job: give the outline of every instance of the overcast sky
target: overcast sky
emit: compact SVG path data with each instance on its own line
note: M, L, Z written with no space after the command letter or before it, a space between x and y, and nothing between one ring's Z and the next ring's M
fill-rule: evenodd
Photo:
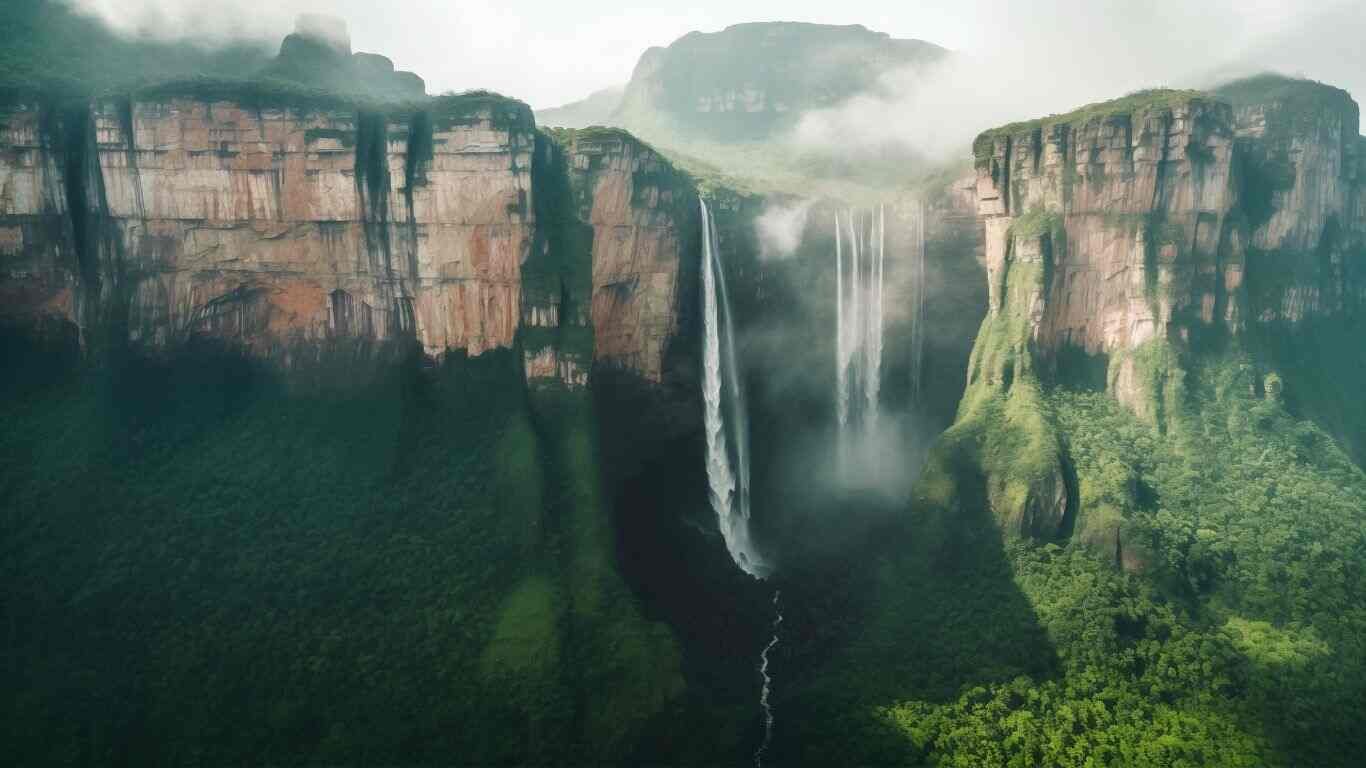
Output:
M391 3L366 0L74 0L126 29L153 29L168 35L262 37L279 40L301 12L325 12L348 20L354 49L382 53L425 78L430 92L487 87L543 108L577 99L599 88L626 82L640 53L651 45L665 45L691 30L714 31L739 22L781 20L862 25L900 37L919 38L987 60L1000 60L1002 51L1030 59L1021 70L1059 79L1058 98L1097 99L1152 85L1184 85L1229 66L1241 70L1275 68L1344 86L1360 97L1366 90L1366 0L964 0L824 0L694 0L666 3L644 0L628 4L615 0L401 0Z

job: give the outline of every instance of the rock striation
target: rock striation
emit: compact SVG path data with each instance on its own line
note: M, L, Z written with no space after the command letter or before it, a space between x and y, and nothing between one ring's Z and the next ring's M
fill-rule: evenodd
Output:
M1366 297L1366 222L1358 107L1343 91L1308 81L1263 75L1211 92L1148 91L1056 116L986 131L974 142L977 210L982 223L989 292L988 313L976 340L957 421L932 451L917 499L922 509L945 510L979 495L1003 528L1016 535L1048 539L1073 537L1117 558L1124 567L1141 567L1141 559L1122 540L1123 521L1078 508L1077 488L1064 437L1053 422L1045 391L1052 384L1101 387L1159 431L1175 428L1184 399L1186 370L1204 349L1272 347L1311 328L1349 327Z
M697 259L699 226L696 186L653 149L622 130L595 128L564 133L576 217L591 228L592 280L591 321L594 332L594 362L633 371L657 383L663 379L669 343L680 332L680 311L685 265Z
M1108 359L1107 386L1116 397L1150 421L1159 418L1161 386L1136 352L1153 342L1183 349L1204 332L1244 333L1249 325L1347 312L1364 294L1357 271L1366 237L1366 217L1361 216L1357 107L1343 92L1313 83L1276 78L1236 84L1212 95L1190 92L1147 92L1062 115L985 132L975 143L978 210L983 220L993 319L1009 315L1022 331L1014 337L998 322L999 339L985 338L970 378L998 381L1037 361L1019 355L1025 347L1049 371L1063 354L1076 350ZM1309 92L1316 108L1286 107L1284 101Z
M275 91L266 86L188 81L129 96L56 105L34 95L0 107L0 314L8 322L70 326L91 352L126 343L157 351L201 336L219 339L288 368L338 349L380 351L413 341L430 358L458 349L470 355L522 343L528 379L582 387L595 363L629 371L656 383L663 377L665 350L679 330L680 273L696 251L695 186L653 150L620 130L561 132L561 143L537 129L526 105L483 92L388 106L384 111L309 92Z
M156 98L96 101L58 110L30 103L7 107L0 136L0 255L4 268L5 314L22 316L53 315L74 323L87 343L102 343L104 333L160 348L200 333L223 338L289 365L299 352L341 339L375 342L412 337L431 356L459 347L473 354L512 343L520 315L520 267L532 241L531 171L534 126L525 104L480 94L436 100L414 111L389 115L356 110L253 104L242 94L235 100L170 93Z

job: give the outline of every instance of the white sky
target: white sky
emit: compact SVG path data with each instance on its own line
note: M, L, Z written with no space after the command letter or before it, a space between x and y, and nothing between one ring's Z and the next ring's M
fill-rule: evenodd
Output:
M1001 50L1032 59L1028 70L1050 72L1069 83L1059 91L1075 98L1104 98L1149 85L1179 85L1244 58L1256 62L1241 69L1276 68L1337 84L1361 96L1366 90L1366 0L841 0L688 0L666 3L644 0L627 5L619 0L458 0L331 0L73 0L128 29L153 29L170 36L279 38L292 29L295 16L302 12L328 13L348 20L354 50L382 53L426 78L429 92L487 87L542 108L581 98L596 89L625 82L643 49L666 44L692 30L715 31L736 22L780 20L862 25L900 37L918 38L975 55L998 58Z

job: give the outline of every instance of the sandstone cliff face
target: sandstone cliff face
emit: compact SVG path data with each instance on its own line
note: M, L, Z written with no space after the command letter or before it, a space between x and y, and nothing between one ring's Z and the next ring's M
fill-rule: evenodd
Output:
M218 336L290 365L298 351L335 339L382 341L412 336L429 355L460 347L473 354L512 343L520 315L520 267L532 239L530 156L534 129L526 106L496 98L458 97L394 119L354 111L247 108L235 103L184 98L127 102L105 101L56 112L22 104L6 110L0 144L0 244L7 315L54 315L75 323L88 343L106 330L156 348L199 334Z
M620 130L590 129L574 133L566 151L578 219L591 226L592 280L591 317L594 334L594 361L599 364L629 369L654 382L662 381L668 344L679 333L681 282L685 263L697 260L699 224L695 186L652 149Z
M1241 280L1242 245L1228 221L1237 196L1231 182L1233 147L1230 107L1195 96L1164 96L1125 111L1004 128L981 137L976 144L979 212L984 218L991 316L1009 312L1025 321L1028 344L1048 359L1070 344L1090 354L1120 355L1155 339L1185 338L1201 325L1236 322L1237 304L1228 299ZM1127 386L1133 363L1126 359L1113 371L1116 395L1138 407L1138 393ZM1012 269L1036 272L1011 297ZM995 359L996 366L972 372L989 380L1003 375L1004 358Z
M1049 368L1068 347L1109 358L1108 386L1113 394L1143 417L1158 419L1162 384L1135 353L1150 342L1182 346L1207 329L1241 334L1250 322L1293 321L1344 312L1362 295L1357 273L1362 241L1356 104L1333 102L1318 110L1285 109L1272 99L1231 105L1218 99L1191 93L1157 92L1124 99L1067 116L1011 126L985 133L976 142L978 207L984 223L993 317L1004 312L1024 323L1024 343ZM995 363L971 375L998 379L1008 358L1013 366L1033 364L1015 357L982 355L979 361ZM1034 270L1019 298L1009 298L1011 272Z
M697 249L696 191L691 182L645 145L621 131L579 131L562 147L536 131L526 106L489 95L446 97L384 115L338 105L250 106L250 99L175 94L52 108L35 102L9 105L0 120L0 313L13 322L58 321L74 325L89 349L114 341L159 350L201 335L217 338L289 367L341 346L370 348L414 340L428 357L459 349L473 355L521 341L528 379L582 387L594 362L662 380L666 348L679 330L680 274Z
M948 509L952 494L979 482L997 522L1012 533L1039 538L1073 537L1138 568L1143 559L1123 544L1121 517L1079 507L1067 446L1045 397L1049 383L1104 387L1135 414L1161 430L1177 424L1185 399L1188 364L1212 341L1250 349L1265 347L1268 334L1289 338L1302 323L1345 327L1361 305L1366 245L1357 107L1343 92L1306 81L1273 78L1244 81L1211 94L1163 91L1141 93L1065 115L989 130L975 141L977 209L983 225L990 295L988 313L975 344L959 418L931 455L921 502L929 509Z
M1354 311L1366 295L1366 280L1362 273L1362 252L1366 245L1366 210L1363 206L1363 162L1359 107L1345 91L1322 84L1264 76L1228 85L1216 93L1234 104L1234 128L1239 151L1241 204L1251 229L1248 239L1248 321L1260 323L1291 322Z

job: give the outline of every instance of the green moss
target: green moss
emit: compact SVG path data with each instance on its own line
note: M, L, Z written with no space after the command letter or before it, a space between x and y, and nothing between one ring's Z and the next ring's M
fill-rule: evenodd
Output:
M979 162L989 157L995 143L1013 136L1030 134L1036 130L1052 131L1062 124L1079 127L1091 122L1152 112L1165 111L1209 101L1209 95L1201 91L1184 90L1154 89L1139 91L1118 99L1086 105L1070 112L1027 121L1013 123L986 131L977 136L973 144L974 154Z
M1017 217L1013 220L1009 229L1009 236L1020 238L1036 238L1061 232L1063 222L1062 215L1056 212L1047 210L1040 206L1036 206L1022 215Z
M430 113L435 126L443 130L455 125L466 125L485 118L489 119L494 129L528 134L536 128L531 108L523 102L486 90L473 90L462 93L446 93L428 100L423 104Z
M413 113L408 120L408 129L405 137L405 155L404 186L410 217L414 215L412 201L413 188L426 184L426 173L434 157L434 133L430 113L424 109Z
M171 80L141 85L132 90L133 99L140 101L153 101L179 98L211 103L220 102L232 102L248 108L267 108L296 110L304 113L328 110L353 110L378 106L361 98L306 86L285 80L259 79L235 79L207 76L199 76L194 78Z
M1165 339L1151 339L1133 350L1112 355L1108 377L1110 391L1131 387L1126 399L1140 416L1161 430L1176 428L1181 422L1180 416L1186 400L1185 369L1179 351Z

